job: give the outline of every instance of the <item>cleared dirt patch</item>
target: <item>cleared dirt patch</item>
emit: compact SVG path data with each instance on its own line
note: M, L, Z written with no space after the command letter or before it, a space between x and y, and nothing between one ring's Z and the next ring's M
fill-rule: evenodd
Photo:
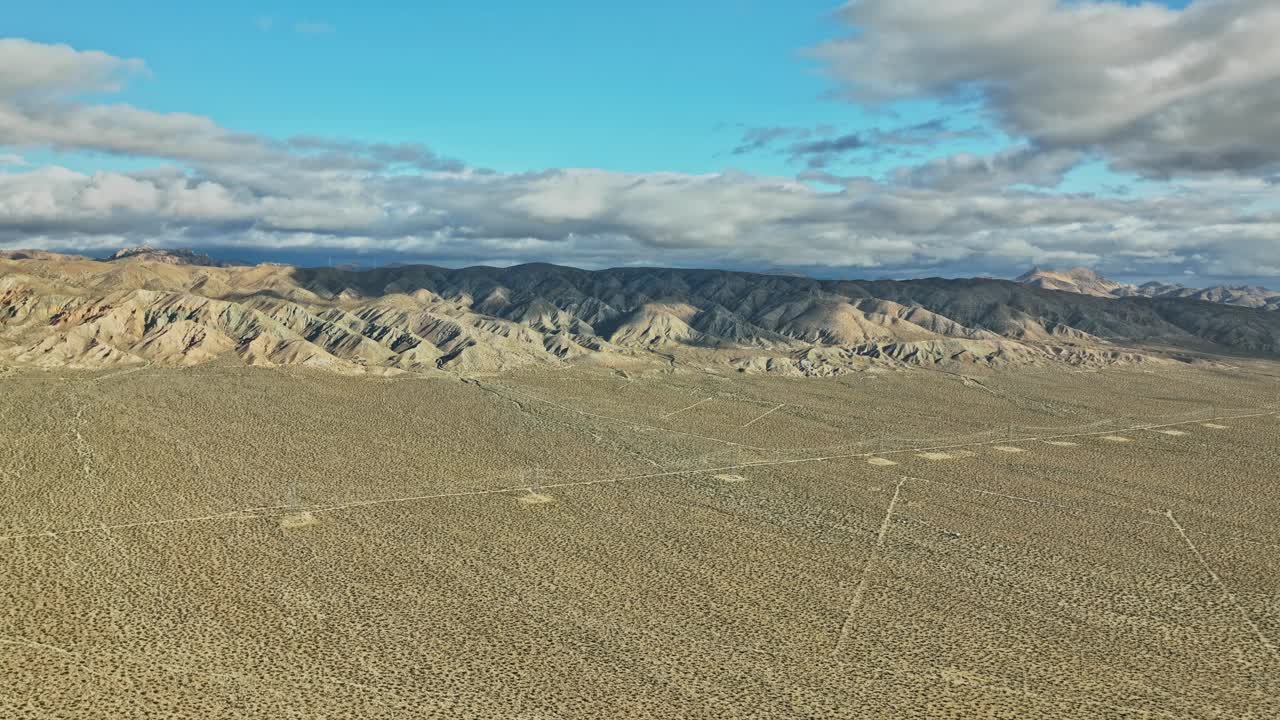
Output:
M1229 429L1229 426L1213 423L1204 423L1201 427L1218 430Z
M1064 447L1076 447L1080 444L1074 442L1066 441L1043 441L1047 444L1055 446Z
M295 529L313 526L320 524L320 520L310 512L299 512L282 516L279 521L279 526L284 529Z
M1011 446L994 446L993 449L1000 452L1007 453L1022 453L1027 451L1022 448Z
M557 502L553 496L537 492L531 492L521 496L518 501L522 504L531 506L551 504Z
M732 474L718 474L713 477L719 481L731 483L739 483L746 482L748 479L740 475Z
M873 457L868 459L866 463L877 466L893 466L898 464L897 462L885 458Z
M1188 434L1187 432L1179 430L1169 429L1165 429L1161 430L1157 430L1156 432L1167 435L1172 436L1183 436Z
M925 452L918 454L918 457L929 460L935 461L953 459L954 455L943 452Z
M1132 442L1131 438L1120 436L1103 436L1101 439L1105 441L1119 443L1125 443Z

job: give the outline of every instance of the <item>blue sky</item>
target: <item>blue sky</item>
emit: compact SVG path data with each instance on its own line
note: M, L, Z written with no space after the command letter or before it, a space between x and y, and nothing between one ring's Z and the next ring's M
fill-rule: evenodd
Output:
M22 3L6 9L0 59L11 72L0 78L0 247L42 247L97 252L142 242L288 259L336 254L448 264L548 261L591 267L641 264L792 269L830 276L1016 274L1030 265L1086 265L1124 278L1267 278L1280 276L1280 62L1273 0L1205 0L1145 4L1099 0L857 0L706 0L702 2L275 2L170 3L127 1Z
M476 165L513 173L555 167L593 167L632 172L671 171L701 173L733 168L765 174L795 174L796 168L777 155L730 156L740 131L736 126L833 126L843 133L922 122L948 112L934 103L918 102L880 109L864 108L828 97L832 85L804 50L839 34L830 0L708 0L701 2L602 3L585 0L551 0L535 3L405 2L160 3L131 1L115 3L87 2L27 3L8 12L5 25L12 35L144 59L151 71L113 99L155 110L204 114L229 127L277 136L310 135L353 137L371 141L419 141ZM971 139L931 148L931 155L989 149L994 142ZM866 161L846 169L859 172L882 172L885 163Z

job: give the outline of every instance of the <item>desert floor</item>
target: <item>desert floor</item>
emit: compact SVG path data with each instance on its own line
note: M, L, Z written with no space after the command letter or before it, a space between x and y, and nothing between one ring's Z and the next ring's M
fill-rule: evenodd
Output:
M0 382L0 718L1275 718L1280 705L1280 365L1244 361L1237 368L1088 372L1027 369L972 377L920 370L804 380L689 372L634 375L582 366L478 378L346 378L312 371L221 366L72 373L9 370Z

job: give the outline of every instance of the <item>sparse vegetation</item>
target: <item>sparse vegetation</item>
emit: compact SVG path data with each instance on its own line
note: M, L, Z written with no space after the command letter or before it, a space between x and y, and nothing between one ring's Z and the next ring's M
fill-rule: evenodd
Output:
M228 364L90 372L12 370L0 384L0 718L842 718L1107 717L1144 718L1269 718L1280 713L1280 493L1273 482L1280 464L1280 377L1272 363L1070 374L1056 369L962 376L918 370L808 380L688 371L524 370L480 379L348 377L299 368L253 369Z

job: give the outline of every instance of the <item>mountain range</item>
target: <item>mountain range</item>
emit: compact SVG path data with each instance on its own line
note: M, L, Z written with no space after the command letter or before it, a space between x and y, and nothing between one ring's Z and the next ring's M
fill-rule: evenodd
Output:
M41 367L97 368L146 364L185 365L218 361L261 366L299 365L352 373L456 372L489 373L525 366L588 362L619 368L687 365L727 371L817 375L918 366L957 368L1021 365L1089 367L1136 363L1170 363L1215 354L1280 355L1280 314L1253 307L1214 304L1185 297L1110 293L1050 290L1036 283L988 279L840 281L710 270L631 268L590 271L546 264L455 269L418 265L363 270L276 265L230 266L198 254L145 248L100 260L40 251L9 251L0 255L0 362Z
M1280 293L1263 287L1222 285L1201 289L1154 281L1138 285L1112 281L1087 268L1076 268L1069 270L1048 270L1035 268L1019 277L1014 281L1033 287L1101 297L1128 297L1183 298L1223 304L1274 310L1280 310Z

